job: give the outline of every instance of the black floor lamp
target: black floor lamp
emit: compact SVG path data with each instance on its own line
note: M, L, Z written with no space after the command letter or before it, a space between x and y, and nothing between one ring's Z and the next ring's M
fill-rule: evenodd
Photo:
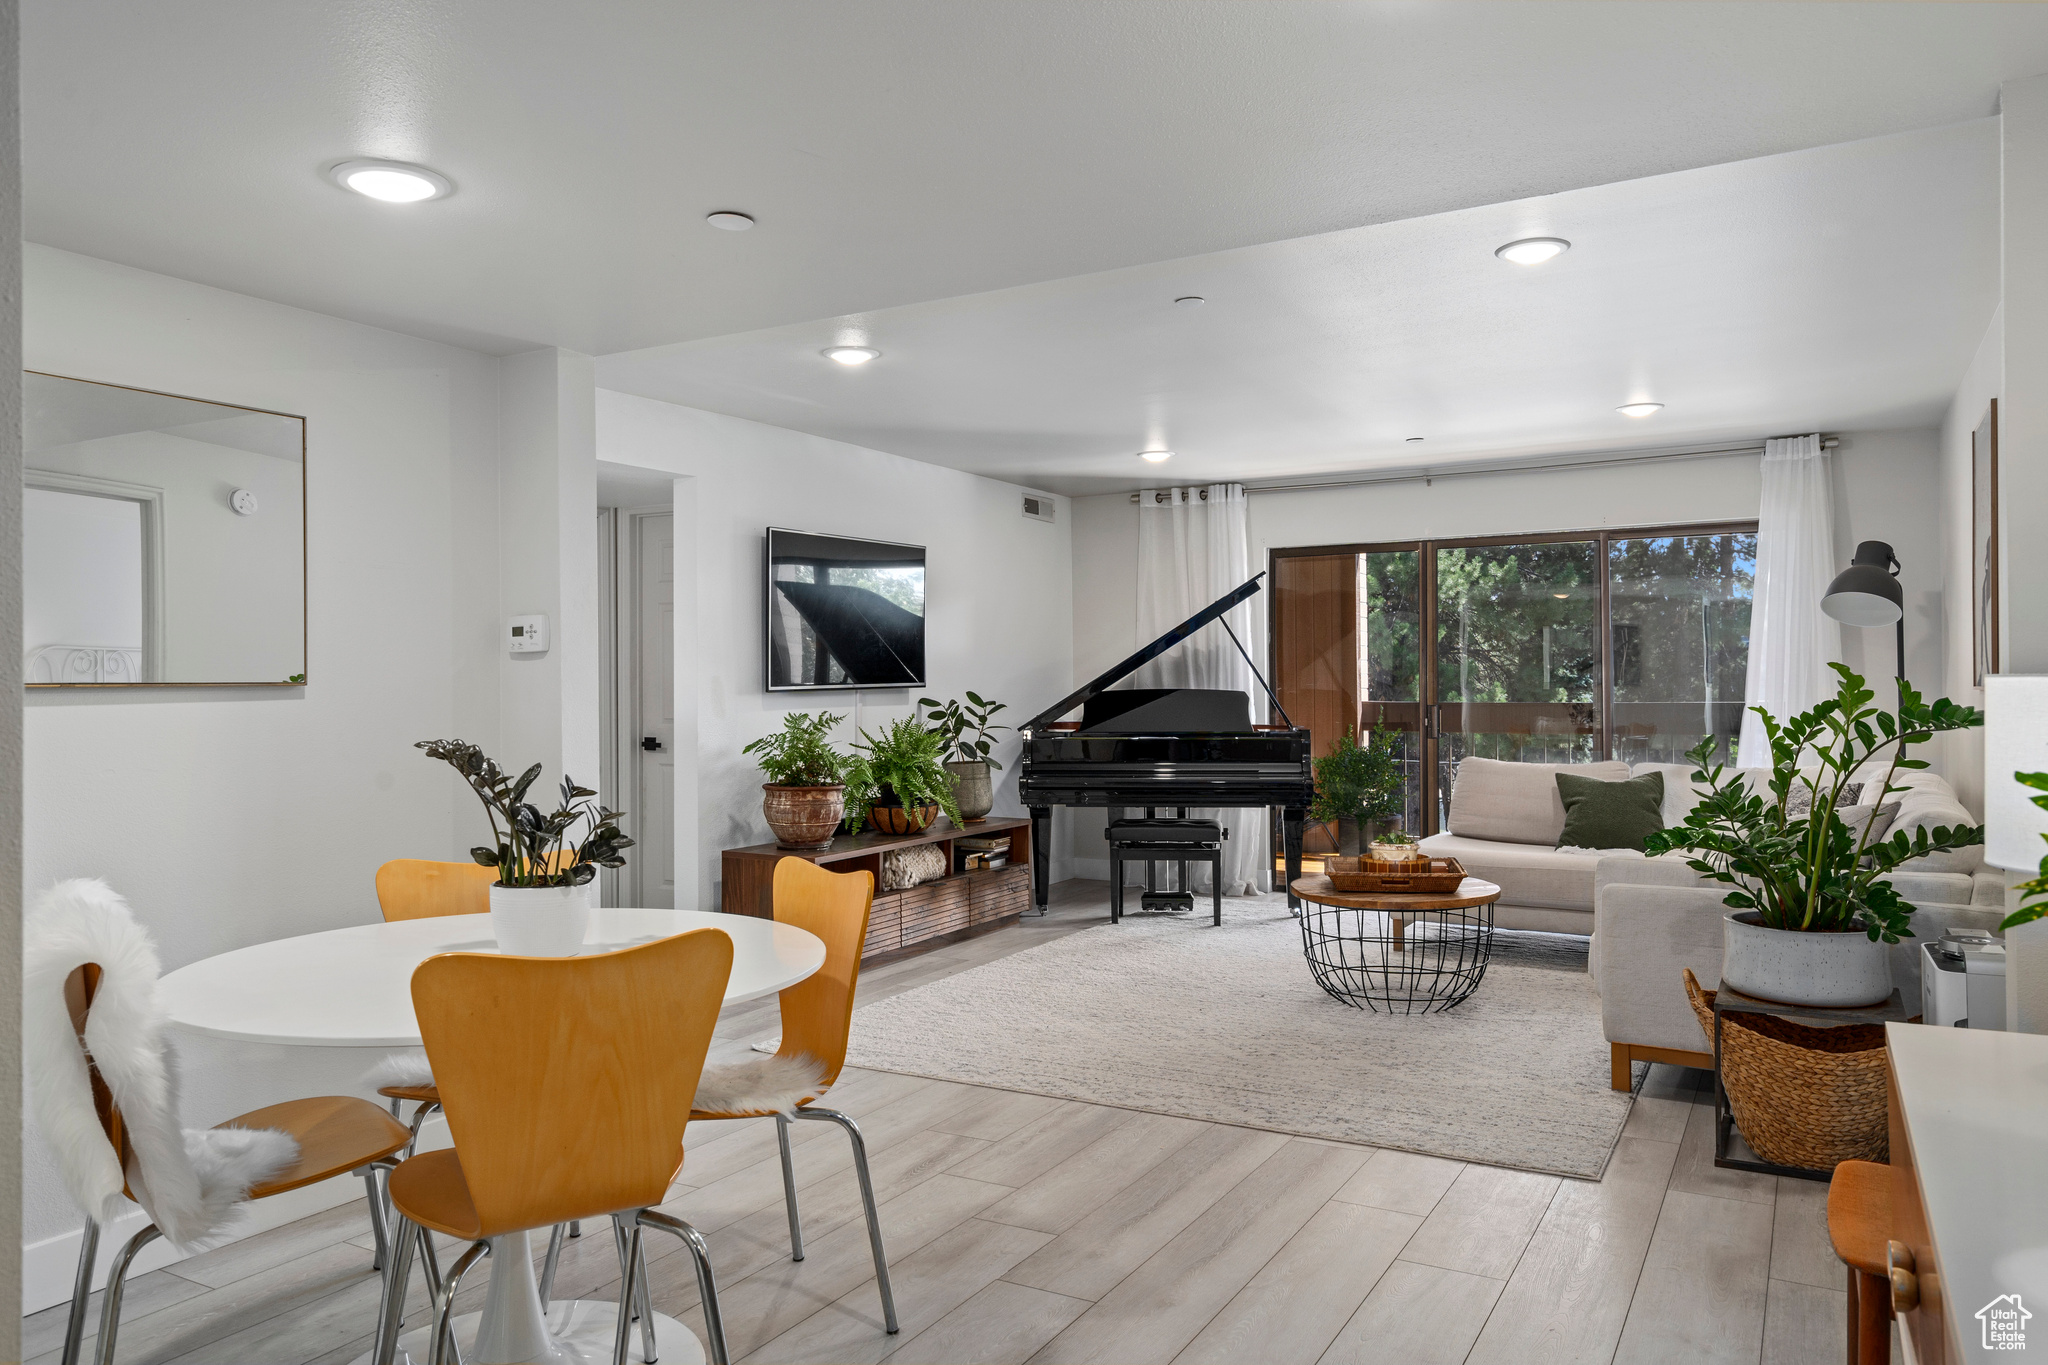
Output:
M1888 543L1867 540L1858 545L1850 566L1834 578L1820 604L1827 615L1845 624L1861 627L1896 626L1897 678L1904 680L1903 594L1897 578L1901 566Z

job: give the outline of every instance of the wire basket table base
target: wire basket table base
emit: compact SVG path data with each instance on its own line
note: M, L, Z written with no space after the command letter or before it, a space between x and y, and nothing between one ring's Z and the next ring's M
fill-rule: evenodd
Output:
M1453 1009L1481 985L1490 959L1498 888L1469 877L1457 895L1411 897L1336 893L1322 877L1297 880L1294 888L1303 901L1300 924L1305 957L1315 981L1331 996L1351 1007L1394 1014L1420 1014Z

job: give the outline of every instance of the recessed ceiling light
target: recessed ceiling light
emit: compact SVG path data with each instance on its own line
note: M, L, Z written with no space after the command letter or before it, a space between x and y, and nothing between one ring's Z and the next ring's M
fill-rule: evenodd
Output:
M1173 457L1174 452L1169 450L1148 450L1139 453L1141 458L1152 463L1161 463Z
M1203 305L1206 300L1201 296L1190 295L1178 297L1174 301L1175 305L1181 307L1193 307Z
M1570 248L1570 243L1566 239L1551 237L1538 237L1515 240L1496 249L1495 256L1518 265L1537 265L1553 259Z
M735 211L718 211L706 216L707 225L727 231L741 232L751 229L755 224L755 220L749 215Z
M851 367L863 365L879 357L881 353L875 349L863 346L834 346L824 350L820 354L840 364Z
M446 177L423 167L399 162L375 160L352 160L335 165L328 174L343 187L377 200L392 203L415 203L447 196L454 188Z
M1623 415L1633 418L1645 418L1661 410L1664 404L1656 402L1634 402L1619 406L1616 410Z
M1426 438L1419 436L1405 438L1406 443L1422 443Z

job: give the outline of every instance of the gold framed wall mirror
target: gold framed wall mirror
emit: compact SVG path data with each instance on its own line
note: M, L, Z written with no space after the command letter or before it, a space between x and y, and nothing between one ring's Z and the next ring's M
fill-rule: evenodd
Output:
M24 372L23 632L24 676L28 688L207 686L303 686L306 680L305 418L298 416L32 371Z

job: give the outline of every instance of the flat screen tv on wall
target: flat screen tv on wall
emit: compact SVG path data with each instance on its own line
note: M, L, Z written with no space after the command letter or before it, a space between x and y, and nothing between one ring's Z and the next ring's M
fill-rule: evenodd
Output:
M767 689L773 691L923 686L925 682L925 548L917 546L771 528L766 533L765 634Z

